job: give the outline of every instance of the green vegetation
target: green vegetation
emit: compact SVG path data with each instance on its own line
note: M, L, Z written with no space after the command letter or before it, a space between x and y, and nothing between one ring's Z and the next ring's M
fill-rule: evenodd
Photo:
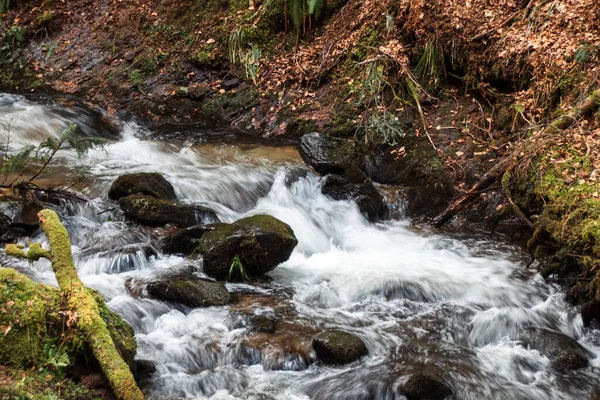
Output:
M246 78L252 80L254 84L257 84L262 53L259 47L247 40L247 29L242 27L233 31L230 35L228 43L228 58L231 63L242 66L244 70Z
M79 279L74 264L71 252L71 245L69 235L54 211L48 210L42 210L38 215L41 228L48 240L50 250L42 249L40 243L31 245L29 250L26 254L22 248L16 245L6 245L6 254L35 261L42 257L50 260L61 292L65 297L67 302L67 310L77 315L76 325L82 336L94 354L118 399L125 400L143 400L144 396L139 389L128 366L117 349L106 323L101 317L97 301L94 297L83 285Z
M237 255L236 255L232 261L232 262L227 275L227 281L233 281L240 280L245 281L251 279L245 270L241 261Z
M104 145L105 140L101 138L91 137L85 137L76 135L77 125L71 122L64 131L56 138L50 137L36 146L30 145L24 147L11 155L9 144L10 146L12 131L12 121L6 120L0 123L1 134L5 137L4 154L6 160L0 169L3 180L0 187L13 189L17 189L21 191L30 191L36 188L35 181L47 168L51 163L58 152L62 150L75 150L80 157L91 148ZM39 166L30 173L30 167L34 167L35 161Z

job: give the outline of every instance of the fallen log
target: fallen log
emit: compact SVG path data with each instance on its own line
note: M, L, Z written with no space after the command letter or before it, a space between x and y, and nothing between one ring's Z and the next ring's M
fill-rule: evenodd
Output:
M26 254L19 245L12 244L6 245L6 254L35 261L41 258L46 258L50 261L60 288L67 299L67 306L77 314L77 326L83 333L85 338L108 380L115 395L121 400L143 400L144 396L138 387L129 368L117 350L104 321L100 316L97 303L89 291L85 289L77 274L72 257L70 239L68 233L53 210L44 209L38 213L40 225L48 240L50 249L44 249L40 243L35 243L30 246Z
M509 163L507 162L501 162L494 167L483 176L481 180L474 184L471 188L456 199L440 214L434 218L432 223L434 227L439 228L445 224L449 220L457 214L475 197L494 183L504 174Z

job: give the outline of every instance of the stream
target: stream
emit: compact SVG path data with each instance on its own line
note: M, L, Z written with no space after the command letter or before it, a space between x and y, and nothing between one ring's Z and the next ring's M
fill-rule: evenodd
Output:
M219 140L218 134L199 131L158 140L154 131L132 122L119 122L118 133L107 128L100 109L94 111L70 102L0 94L0 118L12 121L10 149L58 136L70 120L78 124L85 135L107 137L105 149L94 149L79 158L74 152L63 152L42 182L63 183L84 171L89 178L73 189L91 200L63 202L57 209L71 236L75 261L83 283L102 292L109 306L134 327L138 348L137 359L153 361L157 370L146 380L144 390L150 398L290 400L319 399L405 399L396 391L415 371L432 370L442 374L457 399L587 399L599 384L600 357L592 358L590 367L570 373L557 372L539 351L527 349L516 339L525 327L535 326L560 331L600 356L600 330L585 329L577 310L565 303L560 288L546 283L534 268L527 268L528 255L506 240L476 232L438 231L403 218L400 203L393 203L395 219L370 224L351 202L333 200L320 193L321 177L307 171L294 146L271 146L246 140ZM146 298L145 284L168 271L196 269L201 275L201 261L161 254L158 242L166 230L141 226L126 219L107 194L112 181L120 175L134 172L160 172L172 183L180 202L205 205L215 211L221 221L230 222L254 214L269 214L291 225L299 243L289 260L257 282L225 284L235 299L230 306L193 309ZM311 347L311 336L327 328L341 329L363 338L369 354L345 366L321 365ZM57 285L49 261L39 261L31 264L0 255L0 261L43 283ZM275 333L256 332L245 322L248 315L265 315L278 320ZM15 215L15 208L9 202L1 206L8 215ZM32 240L45 241L42 235Z

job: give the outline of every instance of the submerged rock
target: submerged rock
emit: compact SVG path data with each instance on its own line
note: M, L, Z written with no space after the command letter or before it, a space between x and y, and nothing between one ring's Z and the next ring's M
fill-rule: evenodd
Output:
M362 340L356 335L340 330L329 330L317 334L313 339L312 345L319 359L328 364L342 364L351 362L356 360L368 353L366 346Z
M254 278L267 273L289 258L293 250L298 243L293 231L287 224L269 215L258 215L241 219L231 224L214 224L211 231L204 233L196 250L203 256L204 272L210 276L220 280L226 279L233 262L234 257L238 257L241 262L246 273L249 277ZM238 274L237 279L243 278Z
M178 274L176 275L168 275L148 284L147 288L149 296L156 299L165 301L176 302L191 307L199 307L222 306L228 304L230 300L230 294L223 284L210 280L201 278L191 275Z
M589 359L594 356L593 353L586 349L575 340L562 333L546 329L533 327L531 328L526 328L524 332L520 335L519 339L525 347L537 350L552 361L553 368L560 370L573 370L587 367L589 364Z
M452 391L443 381L439 376L423 371L413 374L403 386L403 394L409 400L443 400L452 395Z
M177 204L170 201L158 199L150 196L142 195L130 195L119 200L119 204L125 215L143 224L151 226L162 226L170 223L182 228L186 228L196 225L201 222L213 222L218 220L214 211L204 207L198 206Z
M172 184L168 181L160 173L134 173L119 176L112 184L108 194L109 199L117 200L131 195L138 194L150 196L160 199L173 201L176 200L176 195Z

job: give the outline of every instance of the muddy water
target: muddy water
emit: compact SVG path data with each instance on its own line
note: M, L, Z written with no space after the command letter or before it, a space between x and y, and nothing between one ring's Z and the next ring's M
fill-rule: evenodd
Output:
M321 180L314 173L297 174L304 166L293 148L258 145L202 144L202 131L188 142L149 140L152 132L133 123L122 123L117 136L111 136L97 117L75 107L35 103L18 96L0 95L0 113L19 121L13 131L12 149L58 134L70 119L78 123L86 134L109 136L105 149L93 150L81 158L67 152L58 161L61 181L85 171L90 177L78 190L91 199L90 203L67 202L58 209L72 237L76 265L83 282L103 293L110 307L135 327L139 359L154 361L158 370L144 383L147 395L174 398L255 399L403 399L398 390L413 372L427 369L441 374L454 391L454 399L586 399L598 383L599 358L592 360L592 367L573 373L561 373L552 369L548 358L524 347L516 339L524 327L537 326L560 331L574 338L596 354L600 354L600 332L584 329L578 313L565 303L559 289L545 283L539 275L525 267L525 255L507 243L474 234L444 234L399 218L374 224L363 219L354 203L331 200L320 193ZM144 228L126 220L107 196L109 185L120 173L158 171L172 183L181 202L207 205L227 223L252 214L267 213L287 222L300 241L290 259L271 272L268 279L246 284L226 284L235 299L231 306L192 309L145 298L145 283L166 272L194 268L201 274L201 261L161 254L156 244L163 230ZM312 335L326 328L339 328L362 337L369 351L368 356L341 368L320 365L310 345ZM38 281L56 284L49 263L41 261L31 265L3 257L3 262L22 270ZM256 314L277 322L275 333L256 332L246 321Z

